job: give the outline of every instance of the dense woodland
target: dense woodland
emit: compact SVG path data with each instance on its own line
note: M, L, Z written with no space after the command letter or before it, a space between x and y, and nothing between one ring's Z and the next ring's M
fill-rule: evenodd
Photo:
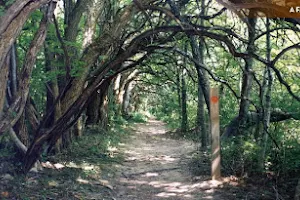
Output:
M220 89L220 107L222 159L222 173L226 176L232 175L245 178L259 177L269 182L274 194L287 194L286 199L299 199L300 181L300 82L300 21L295 18L276 18L258 17L267 9L250 8L237 1L185 0L63 0L0 0L0 157L5 157L1 153L8 150L13 153L18 161L17 172L27 174L31 169L38 170L40 162L69 148L92 130L98 130L98 134L109 131L118 124L138 118L143 119L150 116L167 123L173 135L199 143L199 151L209 151L211 142L209 110L210 106L209 91L212 86ZM283 199L277 195L276 199Z

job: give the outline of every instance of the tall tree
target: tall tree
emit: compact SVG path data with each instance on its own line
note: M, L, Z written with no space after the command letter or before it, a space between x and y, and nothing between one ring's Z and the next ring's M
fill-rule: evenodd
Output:
M271 110L271 95L273 80L273 76L270 68L268 64L265 68L263 79L262 90L262 98L263 103L262 107L263 115L263 141L262 146L263 144L262 153L262 158L261 165L263 170L264 168L264 164L266 152L270 124ZM266 59L269 63L271 59L271 51L270 30L270 20L268 17L266 20L266 32L267 30L266 39Z

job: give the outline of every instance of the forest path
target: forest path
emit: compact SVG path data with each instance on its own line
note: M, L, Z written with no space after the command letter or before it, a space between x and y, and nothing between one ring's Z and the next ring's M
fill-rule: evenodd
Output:
M135 124L133 128L135 132L121 145L119 150L124 153L125 159L122 165L116 166L118 168L116 177L113 183L117 200L153 200L166 199L179 200L214 199L223 199L215 194L214 189L220 184L211 181L193 182L188 171L187 161L192 152L196 150L196 144L188 141L171 139L164 136L167 131L164 123L153 119L144 124Z

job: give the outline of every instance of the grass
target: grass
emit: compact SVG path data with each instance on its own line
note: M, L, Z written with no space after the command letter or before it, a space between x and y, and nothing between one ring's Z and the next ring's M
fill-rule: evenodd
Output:
M107 185L102 183L102 180L113 178L115 172L113 167L114 163L120 163L123 159L122 155L117 151L118 145L122 138L126 138L131 130L128 128L127 124L118 124L110 127L110 131L105 131L98 127L91 127L87 129L82 137L78 140L73 142L68 149L57 155L46 157L50 161L49 166L55 166L52 164L59 163L65 167L58 169L44 168L43 172L35 173L29 173L26 177L20 174L14 175L17 167L14 163L12 149L1 150L1 160L8 163L5 165L1 162L0 167L0 199L20 199L24 200L28 199L32 200L37 199L72 199L112 199L111 189ZM9 174L14 178L11 180L5 180L1 178L4 174ZM9 170L1 171L1 165L5 166L13 166Z

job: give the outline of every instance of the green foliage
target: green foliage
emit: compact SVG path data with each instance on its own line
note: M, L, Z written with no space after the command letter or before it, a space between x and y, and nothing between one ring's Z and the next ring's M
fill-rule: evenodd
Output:
M84 67L85 63L81 61L76 60L73 62L73 66L71 70L71 76L74 77L80 77L84 70L83 65Z
M109 131L104 130L97 126L87 128L84 133L82 137L78 140L72 143L70 147L63 153L63 156L66 156L66 159L72 161L80 161L83 159L89 162L93 163L97 163L101 162L101 163L117 161L122 158L118 155L115 155L112 149L117 147L120 142L122 138L126 137L128 131L124 125L116 125L111 127Z
M46 101L46 87L45 83L46 83L48 78L48 74L45 71L44 67L44 63L43 59L44 57L44 53L42 52L40 52L38 56L38 58L36 62L36 66L33 70L32 75L32 77L30 81L31 86L30 89L30 93L35 103L38 110L38 112L42 113L45 107Z
M178 113L173 112L169 115L166 115L161 112L156 112L158 113L153 113L153 114L157 119L167 123L167 127L172 130L177 129L181 126L180 125L179 117Z
M300 154L299 156L300 148L300 130L294 126L296 122L291 120L286 122L276 124L271 126L269 134L272 136L272 139L269 137L266 148L265 160L262 160L262 150L263 146L262 141L255 142L251 137L242 137L230 138L222 142L222 166L227 173L237 175L263 173L266 171L272 172L274 174L279 174L282 176L290 176L299 173L300 167ZM272 140L273 139L278 143L279 149Z
M14 0L8 0L5 2L5 6L7 6L7 7L11 5L16 1Z
M143 123L147 122L147 117L141 113L132 113L130 118L129 119L130 122Z
M180 127L180 108L178 104L175 90L169 87L167 87L160 91L162 93L161 96L156 95L150 98L147 106L151 114L155 116L158 119L163 121L167 123L168 127L172 129L176 129ZM169 93L170 94L165 94L165 93ZM176 99L175 101L173 100Z
M232 96L230 95L230 91L226 88L225 87L223 92L224 94L220 99L220 121L221 127L224 127L228 125L231 121L231 120L235 118L238 113L238 100Z
M299 173L300 167L300 153L299 155L300 149L300 129L295 127L296 124L299 124L295 121L291 120L283 123L279 123L274 125L274 129L272 133L277 142L279 146L279 150L274 144L270 149L267 160L269 170L274 171L283 175L291 175Z
M286 140L284 145L280 151L276 155L276 150L270 155L269 160L270 165L271 163L270 169L273 171L284 173L285 175L299 173L300 167L300 154L299 156L300 148L300 144L297 140L293 139L289 139L291 140Z
M223 142L222 143L222 147L221 151L222 159L222 165L226 173L233 174L237 176L241 176L245 175L245 173L251 174L261 172L260 169L259 164L261 153L261 147L250 139L248 139L244 137L237 137L233 138L229 138L231 139Z
M195 101L188 101L187 104L188 104L187 109L188 116L189 122L189 127L193 128L194 127L196 126L197 110L197 102Z
M181 79L183 74L178 72L184 67L187 72L184 76L187 88L188 112L188 123L192 129L196 126L197 108L197 76L194 65L191 61L176 54L169 55L171 51L162 51L156 50L157 54L149 55L148 61L141 63L147 65L140 79L146 83L137 84L142 94L144 111L149 112L159 119L167 123L170 129L179 129L181 122L180 93L181 81L176 79L178 74ZM275 130L273 126L270 132L280 146L279 151L269 138L265 161L260 160L261 151L260 138L255 143L251 137L236 138L223 144L222 151L224 168L230 173L241 175L247 172L252 173L264 171L259 166L260 162L266 163L266 169L279 172L292 173L300 168L300 152L298 124L294 121L289 123L281 122ZM122 130L128 123L135 122L141 123L147 121L147 117L140 113L132 113L127 120L115 112L110 117L110 125L111 131L107 132L96 127L89 128L83 138L72 144L69 150L70 157L90 157L95 160L99 158L110 158L109 148L117 145L120 140L125 134ZM45 60L44 49L39 53L31 79L30 96L41 114L45 114L46 92L45 83L55 80L60 76L65 74L65 65L63 57L64 52L57 37L54 24L49 24L46 47L55 57L50 64L53 69L46 71L45 66ZM222 42L205 38L204 63L212 74L228 83L239 97L240 94L244 61L239 58L234 58ZM150 13L152 21L146 20L144 13L136 15L134 20L128 24L124 31L124 38L129 33L135 33L119 47L118 43L120 38L116 38L116 45L111 45L111 49L104 49L98 59L97 65L109 61L114 61L132 39L140 33L157 25L164 26L166 21L160 13L156 11ZM68 53L71 58L71 77L78 77L82 75L84 63L79 60L84 49L82 49L82 43L84 39L85 21L84 17L80 18L79 31L76 40L71 42L64 40L64 30L66 26L62 17L58 17L58 24L64 43L68 49ZM293 92L299 94L300 89L299 68L299 55L298 50L294 49L282 56L276 64L286 82L290 85ZM43 12L37 8L30 16L17 40L18 72L22 67L26 53L33 38L40 24ZM300 103L295 101L275 78L272 93L272 107L300 116ZM231 91L225 87L222 91L220 103L220 113L221 127L225 128L237 114L239 109L239 99L233 96ZM221 30L229 28L242 38L247 30L246 25L231 19L222 14L209 22L203 22L213 34L227 34ZM276 33L278 37L271 39L272 53L272 59L284 48L298 41L296 33L279 29ZM250 99L250 109L260 108L259 87L263 80L263 75L265 67L261 62L254 61L253 71L257 80L253 81ZM184 33L171 36L170 40L177 38L172 42L166 41L166 46L172 46L183 49L190 40ZM266 53L265 37L262 37L255 42L255 52L259 57L264 58ZM195 16L199 14L196 1L191 1L181 10L182 14L188 13ZM114 13L118 12L122 13L121 8L132 3L132 0L114 1ZM247 42L229 37L238 51L245 52ZM4 5L0 7L0 16L4 14L7 7L13 4L15 0L6 0ZM95 38L106 28L111 28L107 25L102 27L98 22ZM157 38L170 33L159 34L151 39L151 45L155 46L160 44L155 42ZM199 141L199 137L192 132L183 135ZM258 34L265 31L262 25L265 22L261 20L257 30ZM271 28L283 26L283 23L274 21ZM116 104L109 104L109 110L118 110ZM218 84L210 78L208 83L212 86ZM178 23L171 19L168 19L168 25ZM198 19L191 18L192 23L199 24ZM187 44L187 50L191 55L191 47ZM109 21L114 20L116 16L109 16ZM102 13L98 19L105 21ZM208 8L210 12L215 12L214 8ZM179 64L179 60L184 60L184 64ZM115 71L109 71L106 75L110 75ZM133 60L140 56L134 55ZM291 38L286 39L290 33ZM0 155L5 155L5 150ZM208 112L206 122L208 123Z
M111 122L110 125L113 126L118 126L127 125L128 123L129 122L122 117L123 116L117 115L109 121Z
M1 6L0 4L0 17L4 15L7 8L12 5L15 1L16 0L7 0L4 5L5 6Z
M4 15L5 13L5 8L2 6L0 6L0 17Z
M14 156L16 152L13 150L14 149L10 147L5 145L5 144L0 137L0 158L6 158ZM11 143L10 144L11 146Z
M2 157L3 158L8 158L12 157L17 153L14 150L12 142L10 136L6 134L2 134L1 136L0 134L0 161Z

